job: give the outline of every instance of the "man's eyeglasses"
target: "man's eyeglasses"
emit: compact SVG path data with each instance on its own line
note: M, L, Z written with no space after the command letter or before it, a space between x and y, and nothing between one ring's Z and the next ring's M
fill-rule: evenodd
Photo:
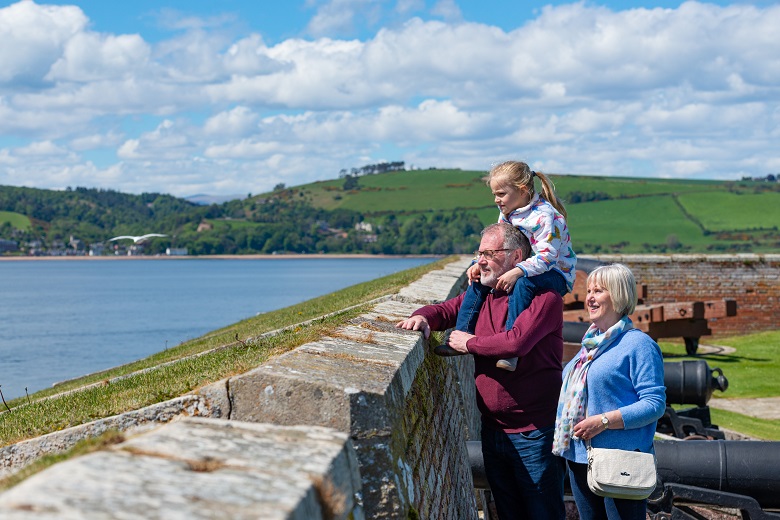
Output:
M509 251L513 249L488 249L480 251L478 250L474 252L476 260L482 255L486 260L491 261L495 257L496 253L505 251Z

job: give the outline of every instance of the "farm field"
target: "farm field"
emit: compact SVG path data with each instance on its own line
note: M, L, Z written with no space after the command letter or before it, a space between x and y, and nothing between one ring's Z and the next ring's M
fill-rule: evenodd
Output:
M624 178L551 175L559 195L565 202L575 249L584 253L755 252L780 252L780 192L776 187L753 181L728 182L718 181ZM326 209L344 208L361 212L369 222L393 213L400 223L419 213L461 211L473 213L485 224L496 222L498 214L489 191L482 180L485 172L453 170L416 170L358 177L359 189L344 191L344 178L296 187L316 206Z
M185 202L165 199L155 202L172 214L178 212L176 219L156 223L165 233L178 238L200 254L214 254L231 248L255 251L343 251L344 245L336 237L351 234L346 252L367 251L393 254L413 252L448 254L470 248L478 226L496 222L498 215L489 189L483 181L486 172L451 169L400 171L335 179L286 188L248 198L233 200L206 213ZM759 253L780 252L780 183L765 181L728 181L613 177L551 174L557 193L565 203L575 251L581 254L612 253ZM88 194L97 198L94 206L79 204L68 206L55 191L41 196L51 198L49 205L42 205L39 214L61 213L54 222L47 218L34 221L34 225L59 239L73 235L86 240L103 240L105 226L129 225L149 217L128 196L118 221L117 205L102 208L104 193ZM322 213L305 218L305 210L283 217L285 223L295 220L301 236L314 229L319 230L302 240L293 229L280 230L281 218L274 213L262 217L266 202L276 200L301 203L301 207L336 212L328 227L323 224L330 218ZM5 238L15 238L13 229L29 231L33 223L21 213L0 212L0 230ZM355 231L354 224L361 221L372 225L373 231ZM205 234L196 229L199 222L209 222L213 228ZM8 210L17 206L14 201L19 194L8 197ZM420 227L436 233L421 233ZM119 226L117 234L128 234ZM178 229L169 226L176 220Z
M17 229L26 230L30 229L31 225L30 219L26 216L18 213L5 211L0 211L0 225L7 222L12 226Z

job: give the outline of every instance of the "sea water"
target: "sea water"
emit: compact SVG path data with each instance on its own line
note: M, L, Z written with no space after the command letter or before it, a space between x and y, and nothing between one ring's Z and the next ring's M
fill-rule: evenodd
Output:
M290 258L275 259L226 259L44 260L0 261L0 387L6 400L45 388L56 382L109 368L136 360L252 316L298 303L353 285L430 262L432 258Z

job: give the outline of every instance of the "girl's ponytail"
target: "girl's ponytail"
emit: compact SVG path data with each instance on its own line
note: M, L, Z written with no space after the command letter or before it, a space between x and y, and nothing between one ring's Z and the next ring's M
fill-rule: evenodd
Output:
M547 176L540 172L532 172L534 176L539 178L542 186L542 197L546 200L565 218L567 218L567 214L563 202L559 199L555 193L554 185L550 179Z

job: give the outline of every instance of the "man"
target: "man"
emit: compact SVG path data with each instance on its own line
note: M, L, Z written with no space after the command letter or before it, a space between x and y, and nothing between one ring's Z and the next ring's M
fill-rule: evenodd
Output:
M530 245L524 234L509 224L499 223L484 228L477 258L482 284L492 289L481 307L473 335L462 331L453 331L449 340L449 346L460 352L474 354L477 402L482 418L482 447L486 474L500 519L563 519L565 515L563 500L563 466L560 458L553 455L551 450L558 397L561 385L563 345L562 297L554 291L541 292L517 319L510 331L505 330L509 294L495 288L498 278L532 253ZM409 330L421 330L427 339L431 330L443 330L454 327L463 298L462 294L443 303L420 308L409 318L398 323L397 327ZM518 367L514 373L496 367L496 360L519 356Z

